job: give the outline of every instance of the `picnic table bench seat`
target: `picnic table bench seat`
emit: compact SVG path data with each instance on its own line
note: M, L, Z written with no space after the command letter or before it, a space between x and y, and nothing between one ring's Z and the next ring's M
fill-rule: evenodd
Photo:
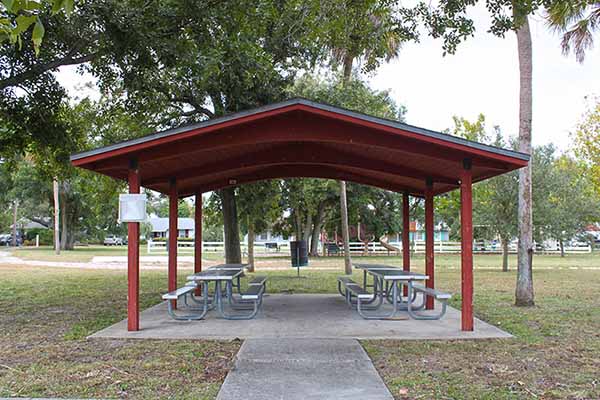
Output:
M256 276L247 284L250 286L258 285L261 286L266 284L267 277L265 276Z
M194 284L193 286L191 285L186 284L186 286L181 287L173 291L167 293L162 296L163 301L164 300L178 300L179 298L192 292L198 287Z
M370 313L368 314L364 312L376 310L382 305L382 298L374 293L370 292L349 277L345 276L340 276L338 279L338 285L343 285L345 291L344 293L347 304L352 307L355 306L359 315L366 319L378 319L383 317L381 316ZM354 297L357 301L352 301Z
M218 303L219 311L224 318L232 320L245 320L254 318L262 305L263 296L266 289L266 277L255 277L249 284L245 292L240 292L239 298L236 302L235 298L231 292L227 295L230 307L235 310L250 310L250 312L227 313L224 309L222 300Z
M247 290L241 294L241 299L244 300L259 300L262 295L265 289L261 286L263 285L255 284L253 285L249 285Z
M450 293L444 292L433 288L429 288L421 284L412 284L412 290L416 293L421 293L423 298L422 304L416 307L412 306L412 302L408 304L407 310L409 314L413 319L422 320L437 320L441 318L445 315L447 308L447 304L452 296ZM424 308L427 295L430 296L442 304L440 312L435 314L427 314L417 313L416 311Z
M208 293L206 285L203 285L204 291L204 299L202 308L197 308L189 307L187 300L188 296L191 296L198 289L198 285L194 282L188 282L182 287L178 288L175 290L162 295L162 299L167 301L169 315L176 320L185 320L187 321L203 319L208 310ZM195 311L200 311L200 313L196 313L183 315L175 312L174 306L180 298L184 299L186 310L194 312Z
M340 276L337 278L338 284L338 292L344 297L346 297L346 290L342 291L342 286L345 289L346 284L353 283L357 283L353 281L351 277L347 276Z
M374 296L374 294L369 292L363 288L363 287L358 284L354 282L350 282L345 285L347 290L349 290L353 295L359 299L363 299L368 300L372 299Z

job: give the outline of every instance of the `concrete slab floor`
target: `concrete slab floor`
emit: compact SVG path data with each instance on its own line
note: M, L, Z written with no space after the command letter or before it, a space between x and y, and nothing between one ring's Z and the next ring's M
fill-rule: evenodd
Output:
M216 400L250 399L254 398L266 400L276 399L297 400L315 399L374 400L392 400L393 398L364 350L356 340L348 339L268 338L270 339L249 339L244 342L236 358L235 366L227 376Z
M211 311L203 321L176 321L171 319L166 312L166 303L161 303L142 312L140 322L141 330L136 332L127 332L125 320L91 335L90 338L188 339L218 339L229 340L237 338L244 339L279 338L324 338L431 340L509 338L513 335L476 318L474 332L464 332L460 330L460 312L450 306L446 314L441 320L433 321L413 320L404 312L400 312L396 320L365 320L347 306L343 298L338 294L274 294L264 296L263 309L254 320L233 321L220 319L215 311Z

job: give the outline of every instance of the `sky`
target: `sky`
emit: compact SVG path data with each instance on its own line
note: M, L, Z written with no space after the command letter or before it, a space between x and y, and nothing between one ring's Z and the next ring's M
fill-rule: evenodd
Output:
M452 115L474 121L479 113L484 113L490 132L495 125L500 126L504 135L518 135L518 114L519 76L516 37L511 31L502 39L486 32L489 25L489 18L482 3L470 13L476 23L476 34L458 47L456 54L442 57L441 42L424 35L419 43L405 44L397 59L383 65L374 73L364 76L374 88L381 90L389 89L394 99L408 108L406 119L409 124L435 130L444 130L453 126ZM560 36L548 30L541 16L532 16L531 27L533 46L533 145L553 143L562 151L569 150L571 141L569 134L580 120L586 108L587 98L600 94L600 81L597 76L600 69L600 55L597 49L589 50L584 64L576 63L574 56L563 57L560 47ZM90 78L77 75L74 68L64 68L57 75L59 81L75 95ZM94 96L94 90L85 89L83 93Z
M435 130L442 130L453 127L452 116L456 115L474 121L479 113L484 113L490 131L497 124L505 135L518 135L519 89L519 74L516 35L510 31L503 40L486 32L490 21L484 8L477 7L472 14L477 28L476 35L459 46L456 54L443 57L440 41L425 37L417 44L408 44L402 49L398 58L380 67L374 75L367 77L372 86L377 89L390 89L394 99L408 108L407 123ZM569 150L571 141L569 136L584 113L587 104L586 97L600 95L600 55L597 49L589 50L584 64L577 63L573 55L564 57L560 47L560 35L550 32L540 16L533 16L530 21L533 47L533 120L532 139L534 145L553 143L562 151Z

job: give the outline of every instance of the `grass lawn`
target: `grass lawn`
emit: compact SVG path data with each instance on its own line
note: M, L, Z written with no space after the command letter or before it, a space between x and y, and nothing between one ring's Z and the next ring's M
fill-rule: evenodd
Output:
M46 396L55 397L213 399L239 347L240 342L123 340L85 340L85 336L126 317L126 286L125 271L64 269L39 267L0 266L0 396ZM506 399L537 398L555 399L600 398L600 269L600 257L586 255L563 258L553 256L535 256L536 307L527 309L512 306L515 278L515 272L498 272L500 258L496 256L480 256L475 258L475 312L477 316L514 334L517 339L507 340L412 342L388 341L368 341L362 342L383 378L396 398ZM294 278L296 270L269 271L269 291L335 292L337 271L316 271L309 268L301 270L302 279ZM436 283L440 288L460 293L459 256L437 256ZM166 287L166 271L141 271L141 307L145 308L160 301L159 293ZM286 259L270 258L261 260L258 266L289 265ZM314 260L311 265L342 266L341 258ZM399 258L372 257L367 261L399 264ZM422 270L422 257L415 257L414 269ZM460 306L460 296L456 295L452 301L454 306ZM179 273L182 283L188 270Z

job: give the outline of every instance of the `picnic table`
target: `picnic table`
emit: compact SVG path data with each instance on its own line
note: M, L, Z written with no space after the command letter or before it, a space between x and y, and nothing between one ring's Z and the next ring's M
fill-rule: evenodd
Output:
M403 309L408 310L421 308L419 307L411 307L416 297L416 291L413 290L413 282L418 281L425 281L430 278L426 275L409 271L405 271L397 267L380 264L364 264L354 264L355 268L363 270L363 287L357 285L348 279L344 283L347 289L346 294L347 300L352 303L351 297L354 294L357 298L356 306L359 313L364 318L371 319L392 318L399 310ZM392 310L385 313L365 313L365 311L378 311L385 300L392 304ZM401 289L403 285L407 285L409 295L404 301ZM373 284L369 286L367 278L370 275L373 279ZM372 294L366 290L370 287L374 289Z
M222 318L233 320L242 319L251 319L256 315L262 302L262 296L264 292L266 278L258 280L261 282L251 282L247 291L242 294L240 284L240 278L243 274L246 264L221 264L188 276L187 279L196 283L201 282L205 288L213 281L215 287L213 299L213 306ZM249 310L249 312L243 313L230 313L225 311L225 300L226 298L228 308L236 310ZM233 293L233 285L237 287L240 298L236 299Z

